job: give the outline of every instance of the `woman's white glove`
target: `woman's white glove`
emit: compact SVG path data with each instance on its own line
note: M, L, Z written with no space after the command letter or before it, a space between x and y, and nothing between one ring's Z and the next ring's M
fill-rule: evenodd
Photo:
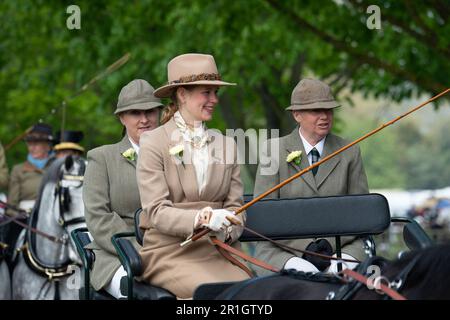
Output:
M217 210L213 210L208 223L204 224L203 226L208 228L212 230L213 231L226 231L227 229L231 224L231 223L227 218L227 217L234 218L234 214L230 211L223 209L215 209Z
M306 260L299 257L292 257L285 263L284 268L284 269L288 270L289 269L294 269L298 271L309 272L316 273L320 271L310 262Z
M233 212L223 209L218 209L214 210L210 207L205 207L198 212L194 220L194 230L195 230L201 227L205 227L212 230L209 235L215 237L220 241L225 242L229 238L232 231L231 222L226 217L233 218L235 216Z
M330 265L327 271L325 272L332 273L337 273L338 271L338 265L339 261L337 260L331 260L330 263ZM348 262L342 261L342 270L347 269L354 269L358 264L359 263L353 262ZM355 258L350 255L346 254L347 253L342 253L342 258L345 259L356 260ZM332 256L336 258L338 256L335 254Z

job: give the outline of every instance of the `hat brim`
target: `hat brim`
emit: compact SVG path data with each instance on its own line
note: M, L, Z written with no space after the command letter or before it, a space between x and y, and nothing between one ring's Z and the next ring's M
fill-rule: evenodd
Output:
M323 109L331 109L336 108L341 106L335 101L326 101L324 102L316 102L308 104L295 104L288 107L284 110L292 110L290 111L299 110L304 110Z
M119 109L119 108L116 109L114 113L115 114L121 113L125 111L134 110L148 110L160 107L164 107L162 106L164 105L158 102L142 102L144 103L139 103L130 105Z
M220 86L234 86L237 84L235 83L230 83L222 81L216 80L200 80L202 81L197 81L186 83L179 83L167 85L161 87L155 90L154 93L155 97L160 98L166 98L170 97L174 89L181 86L205 85Z
M54 146L54 150L56 151L67 150L76 150L82 152L86 151L85 150L84 148L77 144L72 142L62 142Z
M53 140L55 139L43 137L29 136L27 137L25 137L24 140L26 142L46 142L50 144L55 141Z

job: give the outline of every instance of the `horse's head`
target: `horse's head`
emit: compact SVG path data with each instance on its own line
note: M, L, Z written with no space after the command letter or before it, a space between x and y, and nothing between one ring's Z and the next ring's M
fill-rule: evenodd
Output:
M55 193L57 194L60 208L58 221L63 227L68 229L69 233L74 229L73 225L84 222L84 207L82 199L82 189L84 174L86 166L86 162L83 158L71 156L64 157L64 163L60 167L59 172L59 176L57 181Z
M35 254L43 264L50 265L59 265L75 263L81 263L71 239L70 232L75 229L81 227L86 226L84 216L84 207L82 199L82 193L83 179L86 163L85 159L78 157L68 156L64 158L55 160L53 164L49 167L42 181L40 195L36 206L33 212L32 223L37 229L59 238L65 239L67 244L55 243L44 237L33 235L31 243Z

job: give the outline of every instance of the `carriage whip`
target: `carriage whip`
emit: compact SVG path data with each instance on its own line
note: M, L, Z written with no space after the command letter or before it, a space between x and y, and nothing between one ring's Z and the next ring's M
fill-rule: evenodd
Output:
M61 105L51 110L51 114L54 114L58 108L62 107L64 113L65 111L66 102L76 97L85 91L91 86L99 80L113 72L119 68L123 65L128 61L130 57L130 53L126 53L126 54L103 70L86 83L71 96L62 101ZM17 136L10 142L4 147L5 151L9 149L26 136L32 129L32 127L28 127L24 132ZM63 130L61 130L61 134L63 134Z
M450 88L449 88L438 94L426 101L408 111L392 120L385 123L361 137L325 157L321 160L300 171L277 185L268 190L242 206L235 211L234 214L237 215L241 213L254 204L273 192L281 188L292 181L298 178L307 172L325 162L349 148L371 136L408 115L418 110L433 101L441 97L450 92ZM190 238L180 244L181 248L182 247L189 244L199 239L210 232L210 229L204 229L194 234L191 238ZM231 223L236 224L234 219L229 219Z

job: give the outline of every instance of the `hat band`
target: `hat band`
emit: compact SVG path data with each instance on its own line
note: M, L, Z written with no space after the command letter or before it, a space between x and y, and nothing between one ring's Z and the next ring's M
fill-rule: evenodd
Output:
M184 83L188 83L197 81L208 80L212 81L217 80L221 80L221 76L219 74L213 73L201 73L201 74L185 76L173 81L168 82L168 85Z

